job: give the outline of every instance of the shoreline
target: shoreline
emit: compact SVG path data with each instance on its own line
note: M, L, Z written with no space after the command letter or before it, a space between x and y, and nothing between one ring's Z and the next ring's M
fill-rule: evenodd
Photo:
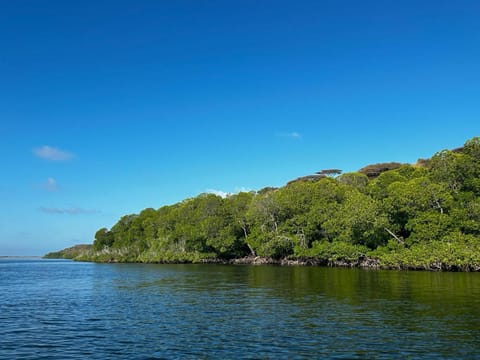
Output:
M369 270L385 270L408 271L450 272L480 272L480 266L469 264L461 267L439 262L415 266L406 264L399 264L396 266L382 265L379 259L368 257L362 257L356 261L338 260L329 260L309 258L293 259L284 258L278 259L256 256L247 256L247 257L228 259L213 258L209 259L203 259L199 261L151 261L147 262L137 261L119 261L113 258L105 261L101 261L89 260L84 258L72 259L76 261L87 262L118 264L187 264L238 265L245 265L260 266L264 265L287 266L303 266L320 267L355 268Z

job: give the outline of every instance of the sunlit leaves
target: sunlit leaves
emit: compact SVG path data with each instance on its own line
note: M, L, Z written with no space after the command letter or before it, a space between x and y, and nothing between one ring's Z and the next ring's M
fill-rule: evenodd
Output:
M480 236L480 137L466 142L464 147L453 151L440 151L428 160L412 165L394 163L378 164L369 168L378 172L370 179L363 173L347 173L336 177L300 178L280 188L265 188L258 192L244 192L222 198L213 194L205 194L159 209L145 209L141 213L123 216L110 230L103 228L95 233L94 249L100 259L119 261L188 262L209 258L231 259L246 256L260 256L276 258L297 257L312 257L330 261L344 260L353 261L368 252L386 261L408 261L417 264L410 256L419 256L430 247L438 250L438 254L444 254L448 246L453 246L457 254L465 254L464 248L473 249ZM456 262L449 258L449 264L464 264L460 261ZM338 175L338 170L332 169L331 174Z

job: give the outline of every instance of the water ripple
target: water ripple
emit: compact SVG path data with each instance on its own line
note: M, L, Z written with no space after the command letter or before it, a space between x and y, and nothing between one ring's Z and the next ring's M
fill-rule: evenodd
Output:
M480 352L480 329L478 322L480 311L480 274L446 274L379 272L337 269L193 265L125 265L76 263L65 261L30 261L0 262L0 358L44 359L238 359L309 359L313 358L358 359L422 358L427 359L456 358L475 358Z

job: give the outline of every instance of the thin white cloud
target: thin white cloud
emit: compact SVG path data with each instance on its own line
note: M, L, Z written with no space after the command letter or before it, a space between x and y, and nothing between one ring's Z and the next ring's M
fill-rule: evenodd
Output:
M53 147L45 145L44 146L33 149L33 154L38 157L45 160L59 162L72 160L74 158L74 154L70 152Z
M229 197L229 196L237 194L241 192L247 192L251 191L251 190L244 187L235 187L235 188L234 192L227 192L222 190L212 189L208 189L207 188L206 193L212 194L225 198Z
M91 214L95 214L100 212L100 211L92 209L86 209L78 207L63 208L51 207L41 207L40 210L41 212L49 214L61 214L74 215Z
M228 197L231 194L229 193L221 190L211 189L207 189L206 192L207 193L216 195L221 197L224 198Z
M278 137L287 138L296 139L300 139L302 138L302 134L298 132L294 131L295 132L291 132L277 133L276 136Z
M291 137L297 139L301 138L303 136L299 133L297 132L293 132L289 134L290 136Z
M55 192L59 190L59 186L57 182L54 178L50 177L42 184L42 188L50 192Z

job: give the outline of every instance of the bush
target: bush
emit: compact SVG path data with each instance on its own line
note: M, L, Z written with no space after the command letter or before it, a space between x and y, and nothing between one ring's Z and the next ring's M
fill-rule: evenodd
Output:
M351 244L344 242L324 242L326 241L318 242L319 241L313 243L312 248L306 249L298 247L295 248L295 253L296 257L313 259L320 262L330 263L339 262L339 261L353 263L357 262L367 254L368 250L367 246Z

